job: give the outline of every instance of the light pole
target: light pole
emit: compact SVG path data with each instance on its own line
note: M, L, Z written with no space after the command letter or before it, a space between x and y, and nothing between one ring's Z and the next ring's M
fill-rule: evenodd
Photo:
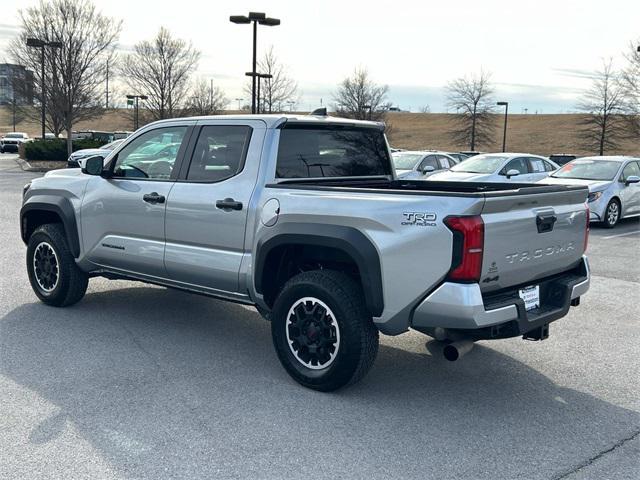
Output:
M280 20L275 18L266 17L266 13L256 12L250 12L248 16L240 15L230 16L230 22L237 24L248 24L253 23L253 47L252 76L252 113L256 114L256 77L257 73L256 69L257 57L257 25L274 26L280 25Z
M143 95L126 95L127 100L135 100L134 125L134 130L137 130L139 125L139 100L147 100L149 96Z
M503 139L502 152L506 152L506 139L507 129L508 107L508 102L504 101L501 101L497 102L498 107L499 106L504 106L505 108L504 125L503 135Z
M58 48L62 48L62 43L57 41L52 41L50 42L35 38L27 38L26 45L29 47L41 48L41 88L42 92L41 105L41 117L42 139L45 140L45 126L46 104L45 65L45 47Z

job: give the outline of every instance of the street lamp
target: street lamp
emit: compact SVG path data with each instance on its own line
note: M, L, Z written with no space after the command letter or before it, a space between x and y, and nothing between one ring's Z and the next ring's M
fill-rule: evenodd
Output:
M139 100L147 100L149 96L143 95L126 95L127 100L135 100L134 126L134 131L138 129L139 123Z
M497 102L498 107L499 106L503 106L505 107L504 128L503 135L503 139L502 152L506 152L506 143L507 123L508 107L509 103L505 101L501 101Z
M266 13L254 12L250 12L248 16L238 15L234 16L230 16L230 22L237 24L249 24L253 22L253 42L252 81L252 113L256 114L256 77L257 73L256 69L257 57L257 25L274 26L280 25L280 20L275 18L266 17Z
M41 48L41 88L42 92L41 105L41 117L42 139L45 140L45 126L46 104L45 68L45 47L56 48L61 48L63 43L56 41L50 41L50 42L36 38L26 38L26 45L29 47Z

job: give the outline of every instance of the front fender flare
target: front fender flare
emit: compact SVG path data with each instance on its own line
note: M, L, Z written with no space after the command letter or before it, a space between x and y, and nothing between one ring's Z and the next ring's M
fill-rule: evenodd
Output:
M80 254L80 245L77 225L74 208L71 202L68 198L62 196L45 194L34 194L30 196L28 192L20 212L20 220L21 236L24 243L27 244L29 240L27 236L28 228L27 221L28 213L38 211L53 212L59 216L64 226L66 236L70 250L74 257L78 258Z

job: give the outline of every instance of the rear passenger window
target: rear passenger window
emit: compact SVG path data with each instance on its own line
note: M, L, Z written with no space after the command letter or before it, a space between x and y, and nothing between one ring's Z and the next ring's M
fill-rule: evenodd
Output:
M550 172L555 171L556 169L556 167L552 164L548 162L544 161L545 167L545 171Z
M359 176L391 175L391 164L383 131L375 128L347 126L331 124L327 125L297 125L292 123L284 126L280 132L276 177L281 178L305 178Z
M454 165L454 163L449 161L451 160L447 157L441 155L438 157L442 169L447 169Z
M533 157L529 157L529 160L531 168L531 172L534 173L542 173L546 171L545 167L544 160L537 158Z
M217 126L205 126L201 129L190 164L187 176L187 181L210 182L218 182L234 176L242 170L251 135L252 130L249 126L224 125Z

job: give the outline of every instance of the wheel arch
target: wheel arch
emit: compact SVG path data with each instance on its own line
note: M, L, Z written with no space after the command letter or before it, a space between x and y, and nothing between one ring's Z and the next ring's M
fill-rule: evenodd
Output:
M256 259L254 273L254 284L256 292L263 295L267 304L271 307L279 290L291 276L287 272L284 264L287 258L312 260L321 263L338 264L346 266L351 265L356 266L358 279L363 291L367 308L373 316L380 316L384 308L381 266L379 255L373 243L361 232L355 228L347 226L293 223L284 223L270 228L270 232L259 240L256 249Z
M21 237L24 243L27 244L32 233L40 226L47 223L61 223L63 227L70 251L75 258L78 258L80 254L80 245L75 214L73 206L68 198L51 195L33 195L26 200L20 211L20 219Z

